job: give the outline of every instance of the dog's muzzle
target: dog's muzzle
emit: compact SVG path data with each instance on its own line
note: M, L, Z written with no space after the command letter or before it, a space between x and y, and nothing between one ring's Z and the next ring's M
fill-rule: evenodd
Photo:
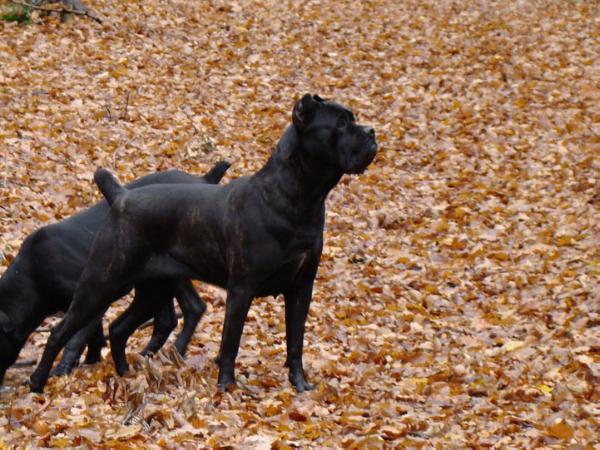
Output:
M378 146L377 145L375 137L375 130L371 127L365 127L365 142L363 145L361 153L361 157L358 162L350 172L350 173L355 174L362 174L367 168L374 159L376 155Z

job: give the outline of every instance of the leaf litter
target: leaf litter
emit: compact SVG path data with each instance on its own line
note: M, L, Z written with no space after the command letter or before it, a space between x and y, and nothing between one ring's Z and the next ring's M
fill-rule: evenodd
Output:
M288 2L149 0L145 2L97 0L90 5L104 20L102 25L79 18L38 17L26 26L0 21L0 147L2 155L0 242L5 266L15 256L25 236L43 225L64 218L100 199L91 179L96 166L111 167L124 181L172 166L200 174L220 158L234 162L227 179L256 170L266 159L288 121L293 100L309 91L347 104L377 131L380 151L372 167L361 177L344 178L329 198L325 245L307 328L304 364L317 390L297 396L287 383L282 299L257 299L247 321L238 362L239 390L217 392L214 358L219 346L224 297L220 290L196 284L209 306L183 362L169 347L151 361L136 355L150 336L150 329L138 330L127 346L133 373L118 379L105 349L103 362L50 381L45 396L28 393L29 366L9 369L0 399L0 447L213 447L236 446L258 448L323 447L371 448L451 446L550 447L598 445L600 353L600 215L600 84L597 3L582 1L460 1ZM20 360L38 358L48 334L33 333ZM105 325L126 307L127 299L110 308Z

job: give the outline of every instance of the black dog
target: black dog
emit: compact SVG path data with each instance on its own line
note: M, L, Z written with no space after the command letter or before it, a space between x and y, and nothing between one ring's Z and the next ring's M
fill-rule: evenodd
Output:
M58 223L41 228L26 239L15 259L0 279L0 384L8 367L14 363L27 338L48 315L67 310L89 254L96 233L109 210L108 204L104 201L89 209ZM206 307L193 288L188 278L163 278L159 280L145 280L136 285L136 297L153 299L160 294L164 309L155 315L154 332L144 353L154 353L162 346L177 322L171 299L176 296L183 312L185 325L174 346L182 355ZM100 316L96 316L84 330L69 341L60 364L56 367L55 374L69 373L77 365L86 343L88 347L86 362L93 363L99 361L101 348L105 345ZM152 184L179 183L218 183L229 166L227 162L220 162L202 178L175 170L151 174L134 181L127 187L135 188Z
M150 186L130 191L122 188L109 172L99 169L95 178L105 197L113 202L109 215L96 236L91 253L70 307L61 323L53 330L40 363L31 378L31 389L38 392L43 390L53 360L70 337L93 317L103 314L110 304L135 283L145 279L163 276L193 277L227 289L226 312L220 349L217 359L220 369L217 383L221 389L234 382L234 365L247 312L254 297L284 294L286 311L287 361L289 379L299 392L314 388L305 378L302 360L304 328L322 248L326 196L345 173L362 174L377 153L373 128L356 125L352 112L338 104L306 94L296 105L292 113L293 123L286 131L266 165L253 176L237 179L224 186L194 185L172 185ZM128 370L124 349L128 335L162 304L149 302L147 298L136 298L124 314L111 325L110 342L117 371L120 375Z

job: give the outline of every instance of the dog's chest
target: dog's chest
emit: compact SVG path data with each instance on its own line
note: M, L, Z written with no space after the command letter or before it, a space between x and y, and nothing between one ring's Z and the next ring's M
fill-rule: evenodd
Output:
M310 256L310 252L297 253L293 258L287 259L278 266L267 277L261 284L261 296L268 295L277 295L284 293L297 284L305 270L306 264Z
M262 283L263 289L262 295L277 295L285 292L294 287L303 277L307 272L307 268L316 257L318 239L322 239L319 234L311 233L296 233L293 238L289 240L282 253L282 257L276 261L272 261L271 271L266 280Z
M300 228L295 231L286 246L286 254L290 255L291 258L303 258L304 255L315 246L315 243L320 236L320 231L312 229Z

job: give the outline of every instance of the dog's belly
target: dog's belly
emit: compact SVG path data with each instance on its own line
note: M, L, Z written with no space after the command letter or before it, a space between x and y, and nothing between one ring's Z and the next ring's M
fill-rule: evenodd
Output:
M217 238L208 226L190 228L183 234L178 236L177 240L159 253L171 268L179 267L185 272L185 277L194 279L224 288L228 285L229 275L223 250L219 246Z
M196 258L192 263L179 258L174 257L169 254L155 254L149 260L141 273L137 278L142 279L147 279L159 277L182 277L195 279L221 287L226 288L228 280L228 275L223 263L217 260L209 260Z
M207 265L200 268L195 271L195 276L191 277L209 284L220 287L226 289L228 284L228 275L226 270L222 269L222 270L214 266Z

